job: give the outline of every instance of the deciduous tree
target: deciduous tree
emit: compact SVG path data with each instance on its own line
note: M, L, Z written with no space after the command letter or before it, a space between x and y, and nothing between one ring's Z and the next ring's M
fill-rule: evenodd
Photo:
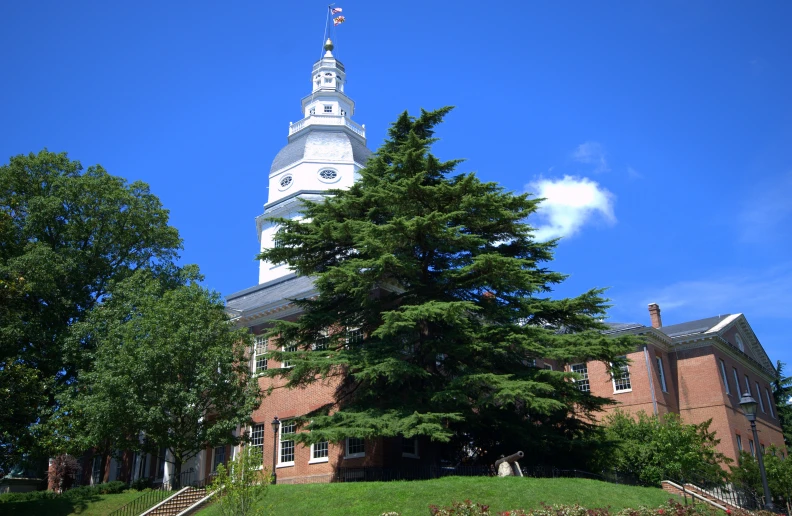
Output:
M38 432L56 408L59 389L72 383L87 356L78 349L66 349L65 344L71 325L80 320L98 303L112 283L128 277L136 270L171 263L181 246L178 232L168 224L168 212L143 182L128 183L124 179L110 175L99 165L84 170L79 162L69 160L65 153L57 154L44 150L36 154L14 156L0 168L0 386L14 384L13 376L22 375L25 382L36 376L35 388L31 385L30 396L11 397L2 411L15 416L0 419L1 461L6 464L18 459L22 453L35 453L38 443L46 442Z
M132 449L156 454L160 448L168 448L173 459L176 486L184 463L208 446L239 443L243 434L234 430L247 423L253 410L260 403L258 385L251 376L247 352L252 340L247 331L234 329L224 311L224 305L219 296L198 285L197 267L188 267L181 272L183 284L174 286L146 271L140 271L114 287L101 305L93 309L84 321L75 326L75 335L85 341L91 341L96 351L92 366L79 374L79 387L69 408L73 419L81 421L83 443L118 449Z

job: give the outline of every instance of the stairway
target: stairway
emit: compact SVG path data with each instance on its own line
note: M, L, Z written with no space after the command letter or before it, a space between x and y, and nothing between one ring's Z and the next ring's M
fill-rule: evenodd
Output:
M178 492L152 508L140 516L175 516L184 514L187 509L203 499L205 504L210 494L205 487L188 487ZM197 510L198 506L192 509Z

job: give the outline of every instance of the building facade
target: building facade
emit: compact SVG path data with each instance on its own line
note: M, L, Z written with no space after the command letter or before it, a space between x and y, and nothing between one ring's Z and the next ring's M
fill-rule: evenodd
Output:
M593 362L567 365L568 369L584 375L579 387L598 396L609 397L618 402L608 410L620 409L632 413L662 414L677 413L686 423L700 423L712 419L710 430L715 431L720 443L717 450L736 461L741 450L752 454L773 444L787 454L773 395L772 383L776 374L772 363L743 314L723 315L671 325L663 326L659 306L652 303L649 307L650 326L633 323L611 323L606 333L614 336L628 334L643 336L644 345L627 356L629 363L620 377L612 379L605 364ZM739 405L741 395L746 392L751 394L759 405L756 420L760 442L754 442L750 426Z

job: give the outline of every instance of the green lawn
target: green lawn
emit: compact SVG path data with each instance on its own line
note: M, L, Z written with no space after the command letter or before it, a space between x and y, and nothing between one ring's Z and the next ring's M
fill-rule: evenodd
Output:
M489 505L493 512L522 508L526 509L538 507L542 502L549 504L576 504L589 508L610 506L615 509L643 506L657 507L672 497L660 489L626 486L585 479L555 479L472 477L448 477L442 479L419 481L315 484L270 486L262 505L276 515L304 516L378 516L387 511L398 511L404 516L429 516L428 505L450 505L452 501L470 500ZM199 516L219 516L220 510L214 505L199 512Z
M131 492L108 495L93 495L77 500L71 500L64 498L26 502L20 502L0 503L0 515L51 516L65 516L69 515L92 516L105 516L141 495L141 492L133 491Z

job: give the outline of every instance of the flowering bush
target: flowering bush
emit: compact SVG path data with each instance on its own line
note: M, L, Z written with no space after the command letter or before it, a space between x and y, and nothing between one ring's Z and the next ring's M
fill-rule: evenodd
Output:
M451 507L439 507L431 504L429 508L431 516L490 516L489 506L471 502L470 500L466 500L463 502L454 502Z
M501 512L497 516L720 516L722 512L711 506L704 504L696 504L684 505L674 500L669 500L667 504L654 508L644 507L623 509L612 513L610 507L604 508L587 509L578 505L547 505L543 503L540 508L526 510L520 509ZM489 512L489 506L476 503L467 500L463 502L455 502L449 507L440 507L433 505L429 507L431 516L495 516ZM726 512L730 516L773 516L767 511L752 512L736 510ZM389 516L397 513L387 513L381 516Z

